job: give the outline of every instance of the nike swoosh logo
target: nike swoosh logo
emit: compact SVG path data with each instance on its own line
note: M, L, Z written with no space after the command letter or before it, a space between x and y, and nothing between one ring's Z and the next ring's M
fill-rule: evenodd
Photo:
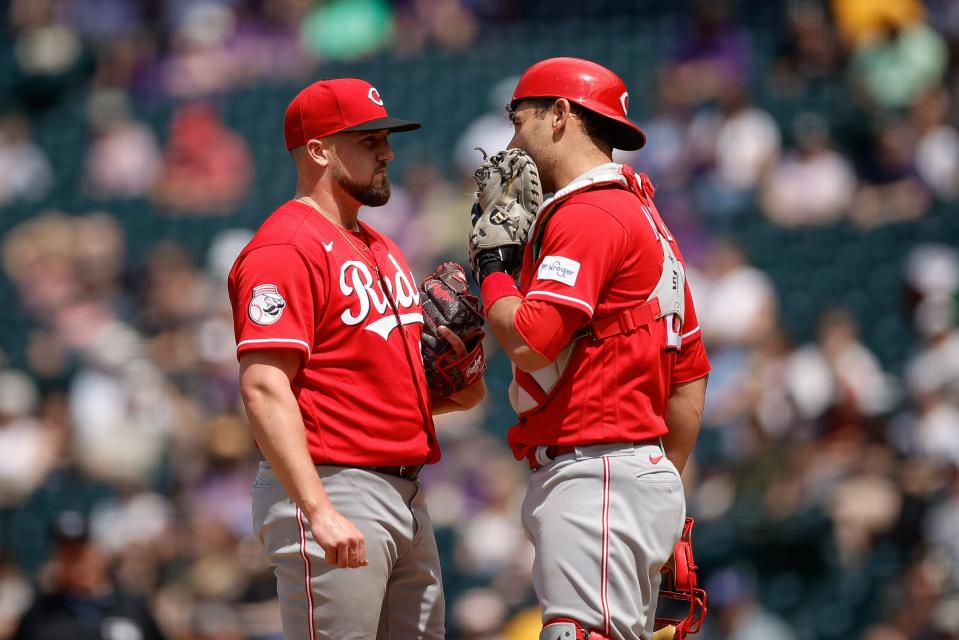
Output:
M331 242L323 242L322 244L324 248L327 252L331 251L333 247L333 241L329 241Z
M657 464L662 460L664 456L662 455L655 456L651 455L649 455L649 460L653 465Z

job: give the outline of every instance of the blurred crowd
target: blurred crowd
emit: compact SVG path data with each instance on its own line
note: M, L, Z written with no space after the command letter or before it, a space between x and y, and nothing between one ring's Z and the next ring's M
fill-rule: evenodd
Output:
M692 1L672 19L648 87L632 89L650 145L636 154L616 156L652 176L659 208L681 244L713 368L702 437L685 479L696 549L711 603L703 640L777 640L860 637L869 640L959 640L959 2L948 0L790 0L779 3ZM0 335L0 346L23 355L0 360L0 637L38 638L58 605L84 609L90 624L111 620L105 639L262 640L281 638L273 578L251 533L249 495L257 456L240 405L226 273L252 230L229 221L237 206L258 189L257 144L229 126L210 99L268 80L312 78L375 54L427 61L438 52L478 48L500 31L540 17L544 4L467 0L170 0L9 0L0 81L0 248L7 317L24 317L26 330ZM477 410L438 419L444 459L422 474L444 564L451 640L528 640L539 636L529 574L532 554L518 521L527 469L512 459L503 438L512 416L504 395L509 363L490 341L490 395ZM421 162L396 177L390 204L362 215L405 247L416 275L447 258L463 259L475 148L500 149L511 135L503 110L516 79L510 75L473 98L489 106L434 163ZM786 241L811 228L833 238L798 276L857 283L835 299L811 300L815 327L797 327L787 313L796 295L762 267L776 257L749 242L758 228ZM76 97L79 86L91 136L62 152L83 154L82 188L100 207L94 211L57 211L55 157L34 141L38 113ZM224 220L198 253L194 241L132 237L110 208L131 198L143 212ZM895 250L868 243L883 226L908 239L933 220L937 234ZM904 331L877 342L875 310L891 299ZM160 131L137 115L143 104L175 103L168 130ZM32 208L26 220L5 224L13 206ZM749 10L768 17L763 33ZM609 0L610 21L624 4ZM646 1L648 12L668 3Z

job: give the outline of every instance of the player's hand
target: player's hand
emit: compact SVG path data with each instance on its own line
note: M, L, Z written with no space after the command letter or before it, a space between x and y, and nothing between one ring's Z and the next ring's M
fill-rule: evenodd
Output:
M324 551L326 561L341 568L356 568L368 565L365 544L365 538L352 522L340 514L335 509L331 508L320 512L314 517L310 519L310 527L314 538Z

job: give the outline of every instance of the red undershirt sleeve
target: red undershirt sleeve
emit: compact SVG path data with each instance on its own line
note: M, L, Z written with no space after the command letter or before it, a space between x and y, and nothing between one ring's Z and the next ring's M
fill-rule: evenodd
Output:
M589 322L589 317L585 312L570 306L554 304L544 300L526 299L517 309L514 321L517 331L529 347L536 353L552 362L569 343L574 333Z

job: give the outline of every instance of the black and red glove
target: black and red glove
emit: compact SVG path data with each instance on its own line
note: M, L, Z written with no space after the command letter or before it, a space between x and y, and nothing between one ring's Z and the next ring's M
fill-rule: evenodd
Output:
M482 342L485 335L482 311L478 298L469 291L466 275L462 266L454 262L446 262L438 267L432 274L424 279L420 286L424 323L421 346L428 387L433 394L445 398L472 385L480 379L486 368ZM438 326L445 326L464 342L466 355L458 355L451 343L439 333Z

